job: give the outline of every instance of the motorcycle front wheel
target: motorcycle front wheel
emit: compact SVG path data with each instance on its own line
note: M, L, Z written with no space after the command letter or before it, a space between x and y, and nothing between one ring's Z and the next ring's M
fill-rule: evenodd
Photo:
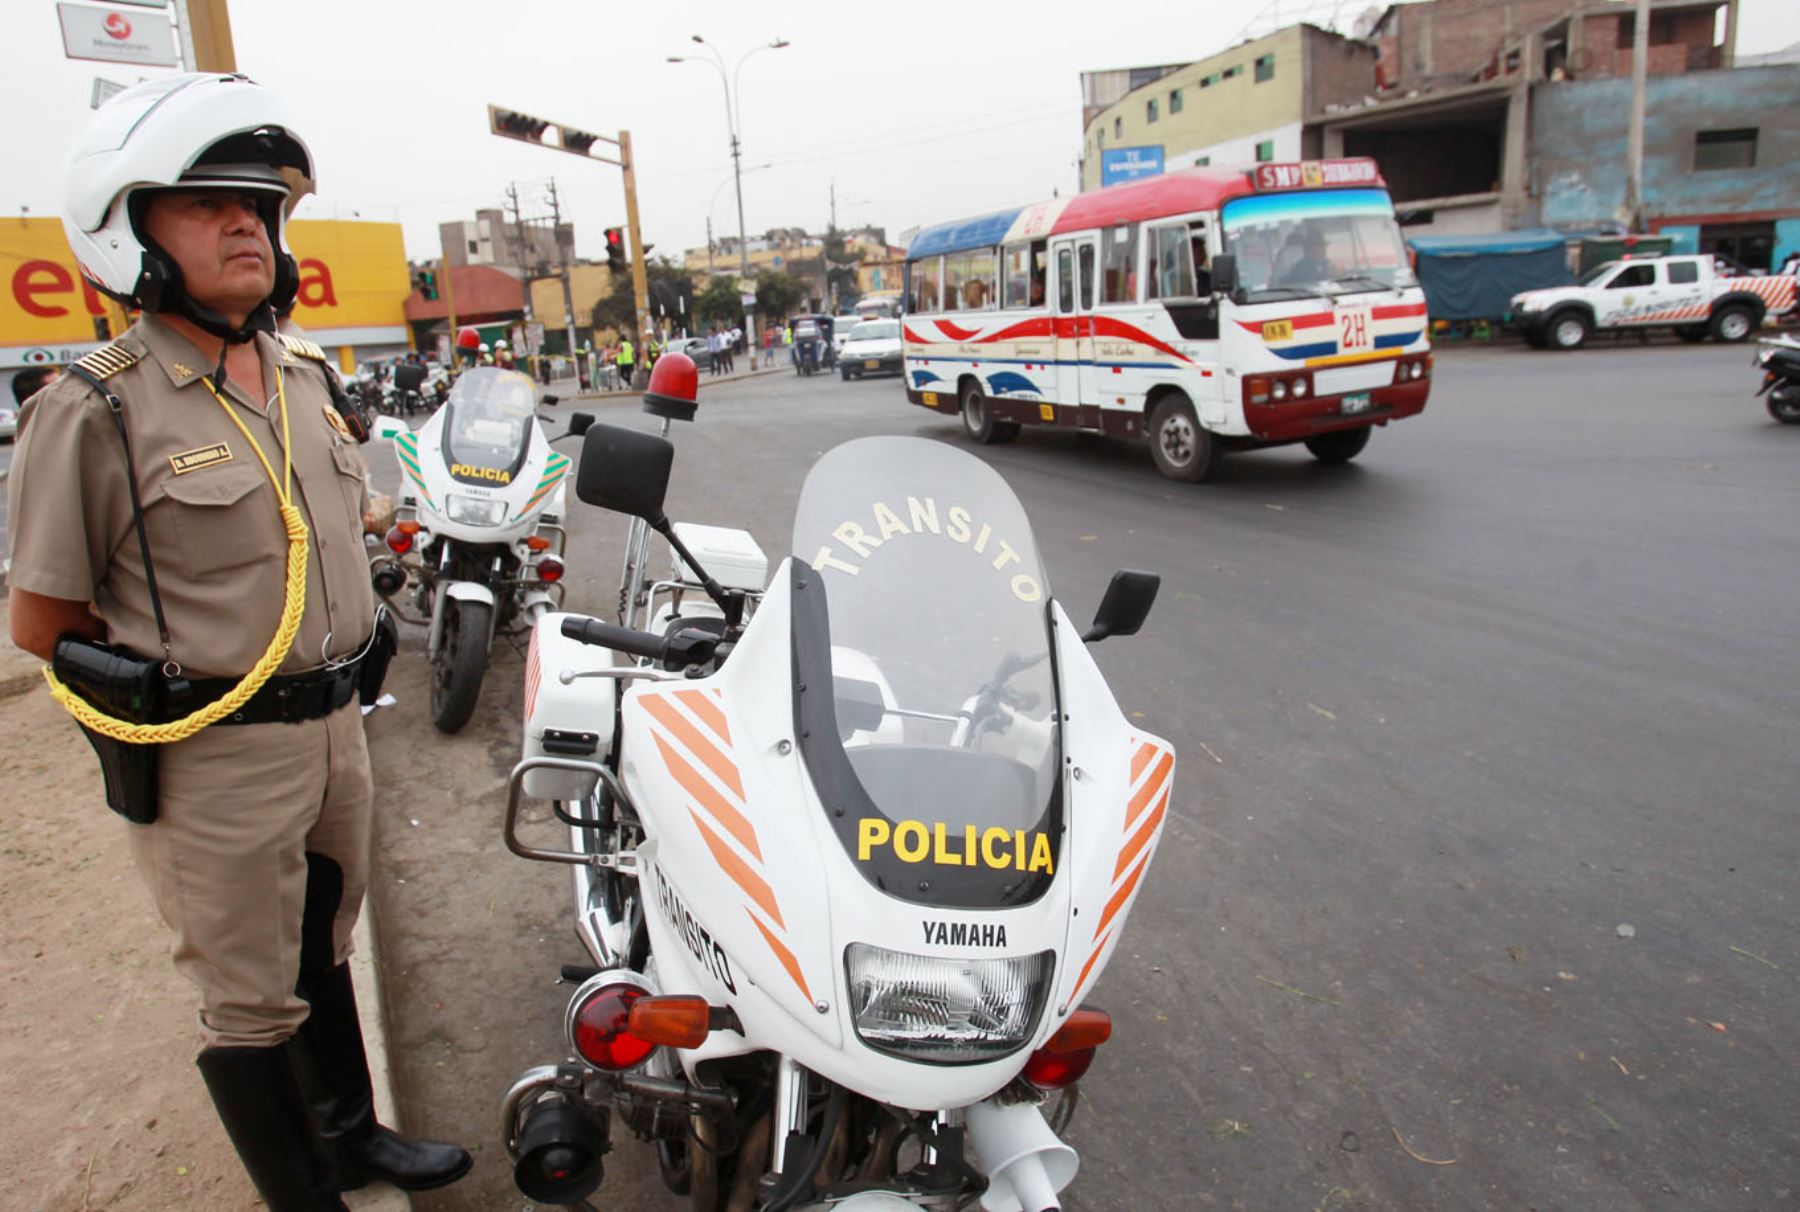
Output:
M442 605L445 613L439 646L432 664L430 708L434 724L442 733L455 733L466 724L472 714L485 672L493 607L485 603L450 599Z

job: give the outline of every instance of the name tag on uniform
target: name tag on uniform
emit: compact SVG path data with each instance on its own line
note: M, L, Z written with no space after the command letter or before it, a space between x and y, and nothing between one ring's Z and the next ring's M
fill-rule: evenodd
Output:
M169 456L175 474L180 475L230 460L234 457L227 444L222 442Z

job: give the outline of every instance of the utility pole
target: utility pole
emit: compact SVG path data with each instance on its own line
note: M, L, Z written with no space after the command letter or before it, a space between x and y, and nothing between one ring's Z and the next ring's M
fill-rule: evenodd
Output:
M830 227L834 232L837 227L835 191L835 179L830 182Z
M447 311L446 321L451 350L450 355L450 365L454 367L457 354L456 340L457 332L457 324L451 261L446 252L440 261L443 290Z
M1642 188L1644 131L1646 98L1647 56L1650 10L1649 0L1637 0L1634 22L1631 106L1628 133L1625 220L1631 233L1643 230L1643 203Z
M551 178L549 189L549 202L552 209L552 229L559 256L561 284L565 307L565 329L568 355L572 362L577 356L572 294L569 267L569 249L563 238L560 216L560 206L555 179Z
M530 250L518 197L516 182L509 184L507 193L514 220L514 232L518 263L525 286L523 301L523 312L525 321L530 323L534 318L530 289L531 271L529 262Z
M648 302L647 261L641 234L630 133L621 129L618 140L622 169L630 243L632 254L631 266L635 307L638 319L637 335L639 348L644 350L651 321ZM641 380L640 386L648 386L647 357L640 355L635 363L634 380Z
M188 71L233 73L237 71L227 4L227 0L176 0L182 34L182 47Z
M708 274L712 275L714 268L714 245L711 218L709 213L706 223L708 255Z

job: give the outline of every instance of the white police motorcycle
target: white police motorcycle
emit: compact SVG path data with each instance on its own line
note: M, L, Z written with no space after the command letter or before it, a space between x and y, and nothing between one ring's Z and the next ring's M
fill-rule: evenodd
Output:
M630 568L622 626L575 614L550 613L535 627L525 673L525 755L512 774L503 834L516 855L573 866L576 928L592 962L562 971L577 987L564 1013L568 1059L526 1069L504 1097L500 1125L519 1189L538 1202L588 1208L616 1122L657 1146L664 1181L696 1210L1023 1209L1054 1209L1078 1162L1059 1135L1075 1106L1073 1091L1112 1029L1106 1012L1084 1004L1114 953L1161 836L1173 787L1175 752L1122 713L1085 644L1138 630L1157 589L1151 574L1118 573L1093 626L1080 630L1052 597L1023 509L995 471L956 448L909 437L866 437L824 454L807 478L793 530L793 555L765 580L751 536L669 523L661 508L673 449L665 437L594 425L585 438L577 489L581 500L636 517L670 543L675 566L640 630ZM524 835L524 797L552 800L560 836L549 846Z
M540 618L560 605L566 537L562 524L571 459L553 448L538 420L535 384L521 372L476 366L460 375L443 406L415 432L391 417L376 422L376 436L392 440L402 476L395 521L384 538L390 553L371 562L373 588L404 620L428 626L427 654L431 668L430 713L437 728L449 734L463 727L474 710L495 636L523 636ZM576 413L570 432L582 433L589 418ZM410 612L400 600L410 586Z

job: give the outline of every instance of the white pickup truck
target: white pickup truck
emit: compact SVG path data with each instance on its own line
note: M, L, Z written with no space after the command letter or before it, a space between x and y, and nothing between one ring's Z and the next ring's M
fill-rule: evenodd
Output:
M1685 341L1698 342L1709 336L1720 342L1742 342L1756 330L1766 315L1781 315L1795 309L1797 279L1794 274L1751 275L1722 258L1704 254L1634 258L1606 263L1591 270L1575 285L1524 292L1511 298L1511 320L1534 347L1568 350L1581 346L1595 330L1671 328Z

